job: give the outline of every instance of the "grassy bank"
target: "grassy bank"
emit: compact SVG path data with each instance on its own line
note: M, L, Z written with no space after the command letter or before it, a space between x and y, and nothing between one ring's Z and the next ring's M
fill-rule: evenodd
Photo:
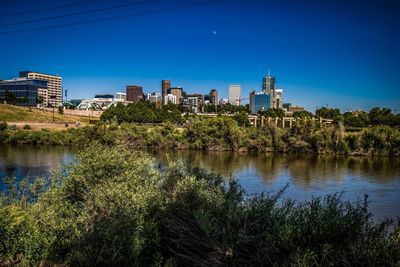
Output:
M53 114L50 112L42 111L32 108L17 106L12 105L0 104L0 122L53 122ZM59 122L74 122L78 121L82 123L88 123L90 119L83 117L73 116L69 116L58 114L57 109L55 109L54 117L54 121Z
M136 125L132 124L110 125L98 125L94 127L85 127L58 132L19 130L13 130L7 129L0 132L0 142L15 144L53 144L58 145L81 146L87 145L94 141L110 145L122 144L128 147L138 149L180 149L230 151L248 151L260 153L271 152L298 153L321 153L352 155L367 155L400 156L400 130L389 126L377 126L368 128L355 132L346 132L338 126L325 126L314 122L310 122L304 125L297 125L290 129L284 129L272 127L257 128L247 127L239 127L236 121L228 117L218 117L209 119L203 119L195 118L190 120L186 128L178 128L170 123L157 126Z
M175 162L170 162L167 166L159 167L152 158L141 152L133 152L121 146L103 146L93 145L62 173L55 173L48 181L37 179L33 185L21 184L17 185L8 179L9 189L0 197L0 265L18 262L23 265L110 266L276 266L398 266L400 259L400 228L396 224L392 233L388 233L389 220L376 226L372 221L366 200L353 203L343 201L336 195L301 203L290 201L278 202L280 195L258 195L248 196L234 180L225 183L219 176Z

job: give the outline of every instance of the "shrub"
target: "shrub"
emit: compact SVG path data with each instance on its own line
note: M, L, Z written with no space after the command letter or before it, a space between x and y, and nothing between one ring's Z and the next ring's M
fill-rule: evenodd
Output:
M31 126L27 124L26 123L23 127L24 130L30 130L31 128Z
M0 131L4 131L7 129L7 125L8 126L6 122L0 122Z
M64 114L64 110L63 106L58 106L57 110L60 115Z
M17 126L14 124L11 125L10 126L9 124L8 129L12 131L16 131L17 130Z

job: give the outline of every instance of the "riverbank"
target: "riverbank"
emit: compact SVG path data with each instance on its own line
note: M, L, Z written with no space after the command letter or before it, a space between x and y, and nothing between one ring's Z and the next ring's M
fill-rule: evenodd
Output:
M73 114L66 114L71 111L68 111L62 114L59 114L58 109L39 109L32 107L26 107L3 104L0 104L0 122L6 122L11 125L17 123L25 125L40 123L73 123L78 122L83 125L89 124L89 121L94 118L80 116Z
M45 144L75 146L84 146L96 142L108 145L122 144L130 148L140 149L204 150L209 151L231 151L265 153L271 152L288 153L309 153L351 155L400 156L400 130L389 126L376 126L364 129L360 132L345 132L342 128L334 126L323 126L315 124L296 126L290 129L284 129L272 127L255 128L251 127L239 127L235 121L226 117L221 117L204 120L196 119L189 121L186 127L178 127L170 123L157 126L139 125L132 124L108 125L101 124L91 127L83 127L54 132L46 130L35 131L6 129L0 132L0 142L14 144Z
M231 151L265 153L271 152L288 153L306 153L351 155L400 156L400 130L389 126L377 126L365 129L360 132L353 132L347 133L339 127L333 126L307 125L297 126L290 129L284 129L272 127L257 128L247 127L239 127L235 121L226 117L205 119L193 119L184 127L178 127L170 123L154 126L130 124L112 125L99 124L92 127L83 127L54 132L46 130L39 131L6 129L0 132L0 142L14 144L43 144L77 146L84 146L94 142L110 145L122 144L135 149L156 149L223 151Z

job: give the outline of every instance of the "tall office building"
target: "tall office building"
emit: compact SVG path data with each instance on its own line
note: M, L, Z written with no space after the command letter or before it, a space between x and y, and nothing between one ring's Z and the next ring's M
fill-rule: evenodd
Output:
M126 87L126 101L136 102L142 99L143 99L143 87L141 86L133 85L129 85L127 86Z
M164 98L163 101L164 105L167 105L169 102L173 104L177 104L177 97L175 95L171 94L167 94Z
M162 80L162 98L164 103L164 98L165 98L167 94L167 91L170 87L171 89L171 81L169 80Z
M200 97L196 96L191 95L193 96L188 96L183 102L183 106L187 107L191 112L196 113L198 112L199 98Z
M217 105L218 103L218 91L216 89L212 89L210 92L210 103L214 105Z
M167 90L167 94L171 94L176 96L177 99L176 100L177 104L181 103L183 96L183 92L182 94L183 89L180 87L172 87Z
M274 103L276 108L280 108L283 109L283 89L276 89L275 92L275 103Z
M267 76L263 78L262 89L262 91L270 95L270 106L271 108L275 108L276 107L275 98L275 77L271 76L269 70Z
M26 78L42 80L47 81L47 99L48 105L52 106L54 107L59 105L62 104L62 96L63 98L62 89L62 77L58 75L54 75L35 72L29 71L21 71L19 74L21 78ZM45 97L44 95L41 96Z
M33 106L37 104L37 99L40 90L47 91L47 81L35 79L25 78L16 78L18 79L0 81L0 98L4 99L4 101L7 101L6 92L12 93L15 97L15 101L17 105Z
M241 92L241 88L240 85L229 85L229 103L233 105L240 105Z

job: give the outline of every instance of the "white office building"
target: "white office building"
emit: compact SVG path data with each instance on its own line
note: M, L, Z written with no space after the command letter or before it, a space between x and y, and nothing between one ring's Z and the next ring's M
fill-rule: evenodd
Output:
M274 100L275 106L276 108L280 108L283 109L283 89L276 89L275 92L275 102Z
M175 95L171 94L167 94L164 98L164 105L167 105L170 101L173 104L177 104L177 97Z
M240 105L241 93L241 86L239 85L229 85L229 103L233 105Z
M126 93L121 92L117 92L115 98L116 101L126 101Z

